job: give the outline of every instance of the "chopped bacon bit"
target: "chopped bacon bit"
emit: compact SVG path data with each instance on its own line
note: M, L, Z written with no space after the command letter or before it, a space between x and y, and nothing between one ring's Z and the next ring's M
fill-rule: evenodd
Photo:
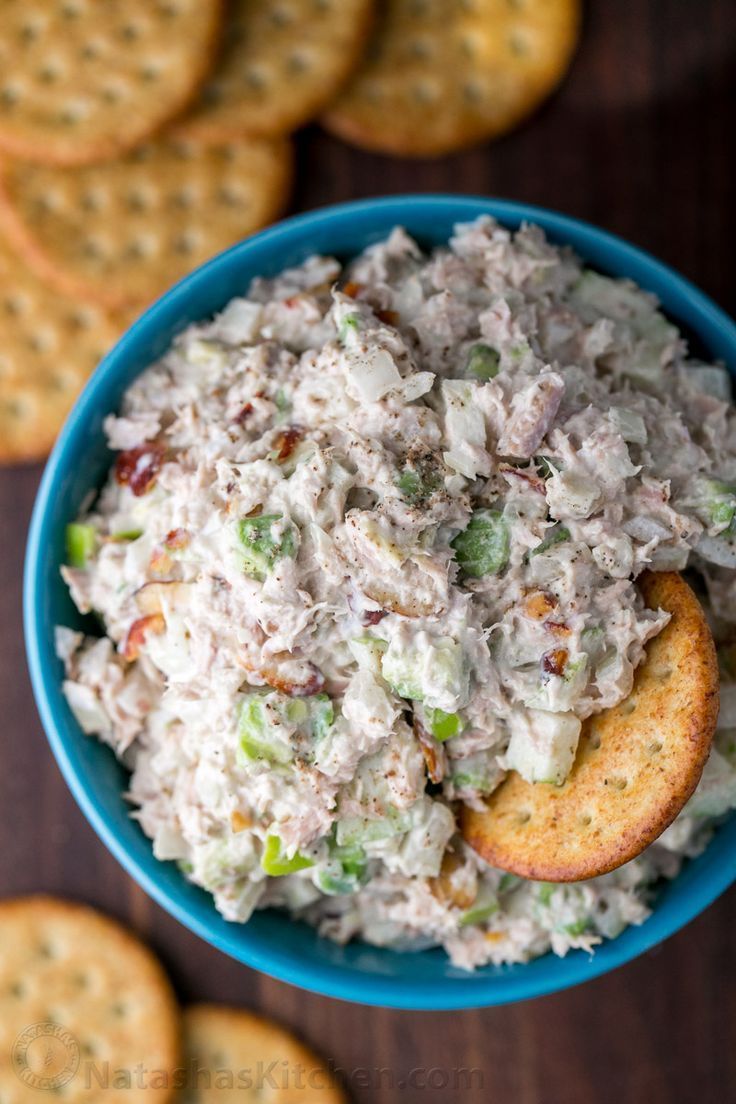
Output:
M377 309L375 312L377 318L381 321L389 325L396 326L400 320L400 316L398 312L390 309Z
M253 821L238 810L234 810L231 814L231 828L233 833L237 834L253 826Z
M289 426L280 432L277 437L275 442L276 452L276 459L280 462L288 458L293 452L296 446L303 436L302 430L295 426Z
M527 596L524 603L524 612L526 616L534 620L542 620L555 608L556 604L553 598L545 592L541 591L534 591Z
M155 575L160 576L168 574L172 567L172 561L166 549L158 547L153 550L150 560L149 569Z
M141 649L145 642L145 638L148 633L161 634L165 629L165 620L162 613L154 613L138 619L132 623L127 635L123 651L124 658L129 661L135 660L139 657Z
M342 289L343 294L351 298L355 299L362 289L362 285L354 281L347 281Z
M162 444L147 444L120 452L115 462L115 478L120 485L128 485L135 496L142 496L153 487L164 460L165 450Z
M190 534L185 528L175 528L168 532L164 542L167 549L174 551L182 550L190 543Z
M234 424L241 425L250 417L254 410L253 404L251 402L247 402L233 420Z
M442 781L447 767L447 757L442 745L435 740L426 730L416 715L413 716L413 727L414 733L420 745L425 761L428 776L433 783L438 783Z
M365 626L370 626L378 624L389 612L386 610L376 610L374 611L364 611L362 619L362 624Z
M289 308L293 308L299 305L301 300L301 296L297 294L298 295L289 296L283 300L283 305Z
M567 649L555 649L544 654L541 663L543 674L550 676L563 676L568 657L568 653Z
M572 629L564 622L550 620L546 620L544 623L544 628L557 636L570 636Z

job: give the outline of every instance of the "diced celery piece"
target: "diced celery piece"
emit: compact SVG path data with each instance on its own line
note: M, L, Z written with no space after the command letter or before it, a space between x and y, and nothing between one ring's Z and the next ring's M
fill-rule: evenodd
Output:
M139 529L122 530L111 535L110 539L115 542L130 542L138 539L143 535L143 530Z
M539 903L546 907L550 904L553 893L556 887L553 883L545 882L539 884L538 899Z
M731 527L736 513L736 488L732 485L716 479L705 479L703 482L705 494L703 505L703 511L712 525L722 530Z
M340 846L332 840L330 844L330 856L326 865L315 874L315 882L322 891L330 895L350 894L356 892L365 881L367 866L367 861L364 849L358 845Z
M563 526L557 527L534 548L530 550L529 555L532 556L545 552L559 543L569 540L571 535L568 529Z
M424 716L432 736L439 741L443 742L461 733L465 727L465 722L459 713L447 713L440 709L424 708Z
M474 578L498 574L506 565L509 559L510 537L508 525L501 511L486 509L474 512L466 529L455 537L451 544L455 551L456 559L464 575Z
M358 313L353 312L345 315L340 322L338 330L338 339L344 345L350 334L358 332L360 325L360 317Z
M328 863L328 865L318 871L315 876L315 883L323 893L334 896L350 894L356 892L359 885L354 878L344 876L339 864Z
M278 836L271 834L266 837L264 850L261 860L261 867L267 875L275 877L287 875L314 866L314 861L297 852L292 858L286 858L283 852L282 843Z
M366 818L357 816L343 818L337 822L336 835L337 843L341 846L353 846L383 840L406 832L411 827L411 819L408 813L393 809L389 809L384 817L378 818Z
M467 702L469 683L469 672L461 644L451 637L429 639L420 633L412 645L399 638L393 639L382 659L382 675L399 696L416 701L425 701L429 707L464 706Z
M474 903L461 917L459 922L461 926L468 926L482 923L500 909L496 894L487 887L482 887Z
M589 918L583 918L569 924L565 925L564 929L567 934L574 937L582 935L589 929L590 923Z
M466 369L469 376L482 382L486 382L492 379L498 374L500 362L500 356L497 350L485 343L477 343L472 346L469 353Z
M325 738L329 733L334 723L335 718L333 702L327 693L319 693L310 698L309 707L311 726L311 733L314 740L319 741Z
M285 711L286 719L291 723L295 725L301 724L309 718L309 707L306 701L302 699L290 699L285 705Z
M498 783L499 775L487 752L479 752L454 762L450 779L455 788L473 790L480 794L487 794L492 792Z
M348 644L351 653L359 667L375 671L380 671L381 658L388 646L386 640L367 634L364 636L351 639Z
M253 694L247 696L240 704L238 723L238 732L240 747L245 755L252 760L266 760L274 764L285 765L293 759L292 748L282 739L271 718L268 706L268 696Z
M275 404L278 410L283 413L290 409L291 404L289 399L285 392L282 388L279 388L276 393L274 399Z
M470 789L478 791L480 793L488 793L492 792L492 788L487 777L483 774L466 770L461 770L454 772L451 776L451 780L454 786L459 789Z
M363 848L354 846L348 847L342 847L337 846L335 850L336 855L339 859L346 873L359 877L363 876L366 865L366 856Z
M295 556L297 547L296 532L292 522L288 525L280 536L273 533L273 526L282 520L282 514L271 514L244 518L239 521L237 527L245 572L262 581L280 558Z
M499 893L509 892L517 887L523 881L519 876L509 873L504 873L499 881L498 890Z
M76 568L85 568L94 554L97 546L97 533L93 526L80 523L71 523L66 526L66 552L69 565Z
M409 700L422 701L424 694L422 679L422 672L418 657L413 650L408 650L391 644L383 656L381 668L383 677L398 695Z

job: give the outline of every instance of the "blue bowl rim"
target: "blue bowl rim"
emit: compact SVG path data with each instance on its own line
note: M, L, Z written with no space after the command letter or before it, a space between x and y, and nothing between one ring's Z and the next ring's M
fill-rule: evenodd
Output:
M230 956L270 976L323 995L364 1004L415 1010L456 1010L510 1003L557 992L604 974L646 952L690 922L736 880L736 854L711 876L708 886L663 915L656 909L642 927L627 930L639 936L634 942L608 941L591 957L578 952L556 961L555 975L541 979L526 975L525 967L513 967L500 992L498 974L421 982L363 974L358 982L336 966L284 958L278 952L263 954L248 946L239 928L239 941L211 933L208 923L191 914L127 851L110 826L103 805L99 805L76 772L49 700L38 612L42 588L41 553L45 516L67 462L67 452L74 430L93 408L98 385L125 364L128 349L138 334L155 333L157 316L165 306L184 301L216 268L256 245L277 249L299 231L366 214L386 215L393 210L396 224L407 221L407 209L422 208L460 223L486 213L513 226L523 222L536 222L557 242L575 241L575 251L605 252L612 261L611 268L620 274L628 274L639 283L665 287L689 307L687 314L717 332L720 346L736 358L736 322L685 277L644 250L588 222L535 205L489 197L429 193L396 195L331 205L288 218L229 248L183 278L148 308L101 361L72 410L56 442L41 479L29 528L24 573L23 615L27 657L34 696L46 735L65 781L89 823L123 868L157 903L191 931ZM593 260L594 267L606 267Z

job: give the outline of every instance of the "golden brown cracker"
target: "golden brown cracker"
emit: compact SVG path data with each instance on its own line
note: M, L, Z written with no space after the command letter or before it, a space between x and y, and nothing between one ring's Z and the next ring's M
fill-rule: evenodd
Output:
M0 1098L4 1104L27 1104L38 1097L59 1098L71 1104L104 1100L110 1104L164 1104L173 1099L174 1070L180 1063L180 1018L171 987L158 961L140 941L114 921L87 907L40 895L0 902ZM114 1071L129 1071L132 1086L115 1085ZM136 1086L136 1070L148 1070L144 1086ZM99 1077L108 1078L102 1092Z
M235 0L229 5L222 54L196 105L178 128L183 134L208 142L226 141L246 135L272 136L286 134L310 120L322 111L358 65L369 34L374 4L373 0L264 0L258 4L248 0Z
M637 669L632 693L618 705L586 720L571 774L562 786L529 783L513 772L486 802L485 811L462 810L462 831L466 840L489 864L528 878L559 882L577 881L606 873L635 857L654 841L677 816L696 787L709 753L718 713L718 670L715 649L703 609L688 584L676 573L645 573L639 583L647 607L671 612L670 622L648 645L645 661Z
M186 1062L189 1078L185 1099L191 1104L252 1104L266 1100L271 1104L346 1104L346 1097L327 1067L326 1063L280 1026L262 1017L240 1009L203 1004L190 1007L184 1011L184 1033Z
M532 111L555 88L567 70L578 36L581 0L388 0L378 21L366 59L325 116L324 125L337 136L367 149L404 156L439 156L506 132Z
M9 463L41 459L47 455L66 416L90 373L118 336L123 324L100 307L71 300L52 291L31 272L0 236L0 462Z
M63 292L119 309L146 304L197 265L272 220L280 212L289 190L292 167L291 147L287 140L250 140L219 146L206 146L187 140L161 139L128 154L124 159L93 165L60 168L8 161L0 167L0 219L15 247L39 276Z
M222 21L223 0L67 0L0 0L0 149L16 156L47 164L80 164L112 157L137 145L182 111L199 91L216 55Z

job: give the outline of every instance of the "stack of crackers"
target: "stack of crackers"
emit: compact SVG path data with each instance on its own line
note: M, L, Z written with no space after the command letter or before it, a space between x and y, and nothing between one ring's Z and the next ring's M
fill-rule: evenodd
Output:
M168 978L150 950L117 923L87 907L42 896L0 902L0 1097L4 1104L21 1104L56 1096L71 1104L106 1102L110 1104L226 1104L231 1101L282 1104L345 1104L346 1098L324 1061L275 1023L245 1011L213 1005L196 1005L180 1010Z
M292 175L291 132L320 115L327 129L365 148L402 155L435 156L496 135L514 125L547 95L564 73L576 41L580 0L263 0L41 0L0 0L0 460L34 459L45 455L88 373L132 317L187 271L275 218L286 204Z

